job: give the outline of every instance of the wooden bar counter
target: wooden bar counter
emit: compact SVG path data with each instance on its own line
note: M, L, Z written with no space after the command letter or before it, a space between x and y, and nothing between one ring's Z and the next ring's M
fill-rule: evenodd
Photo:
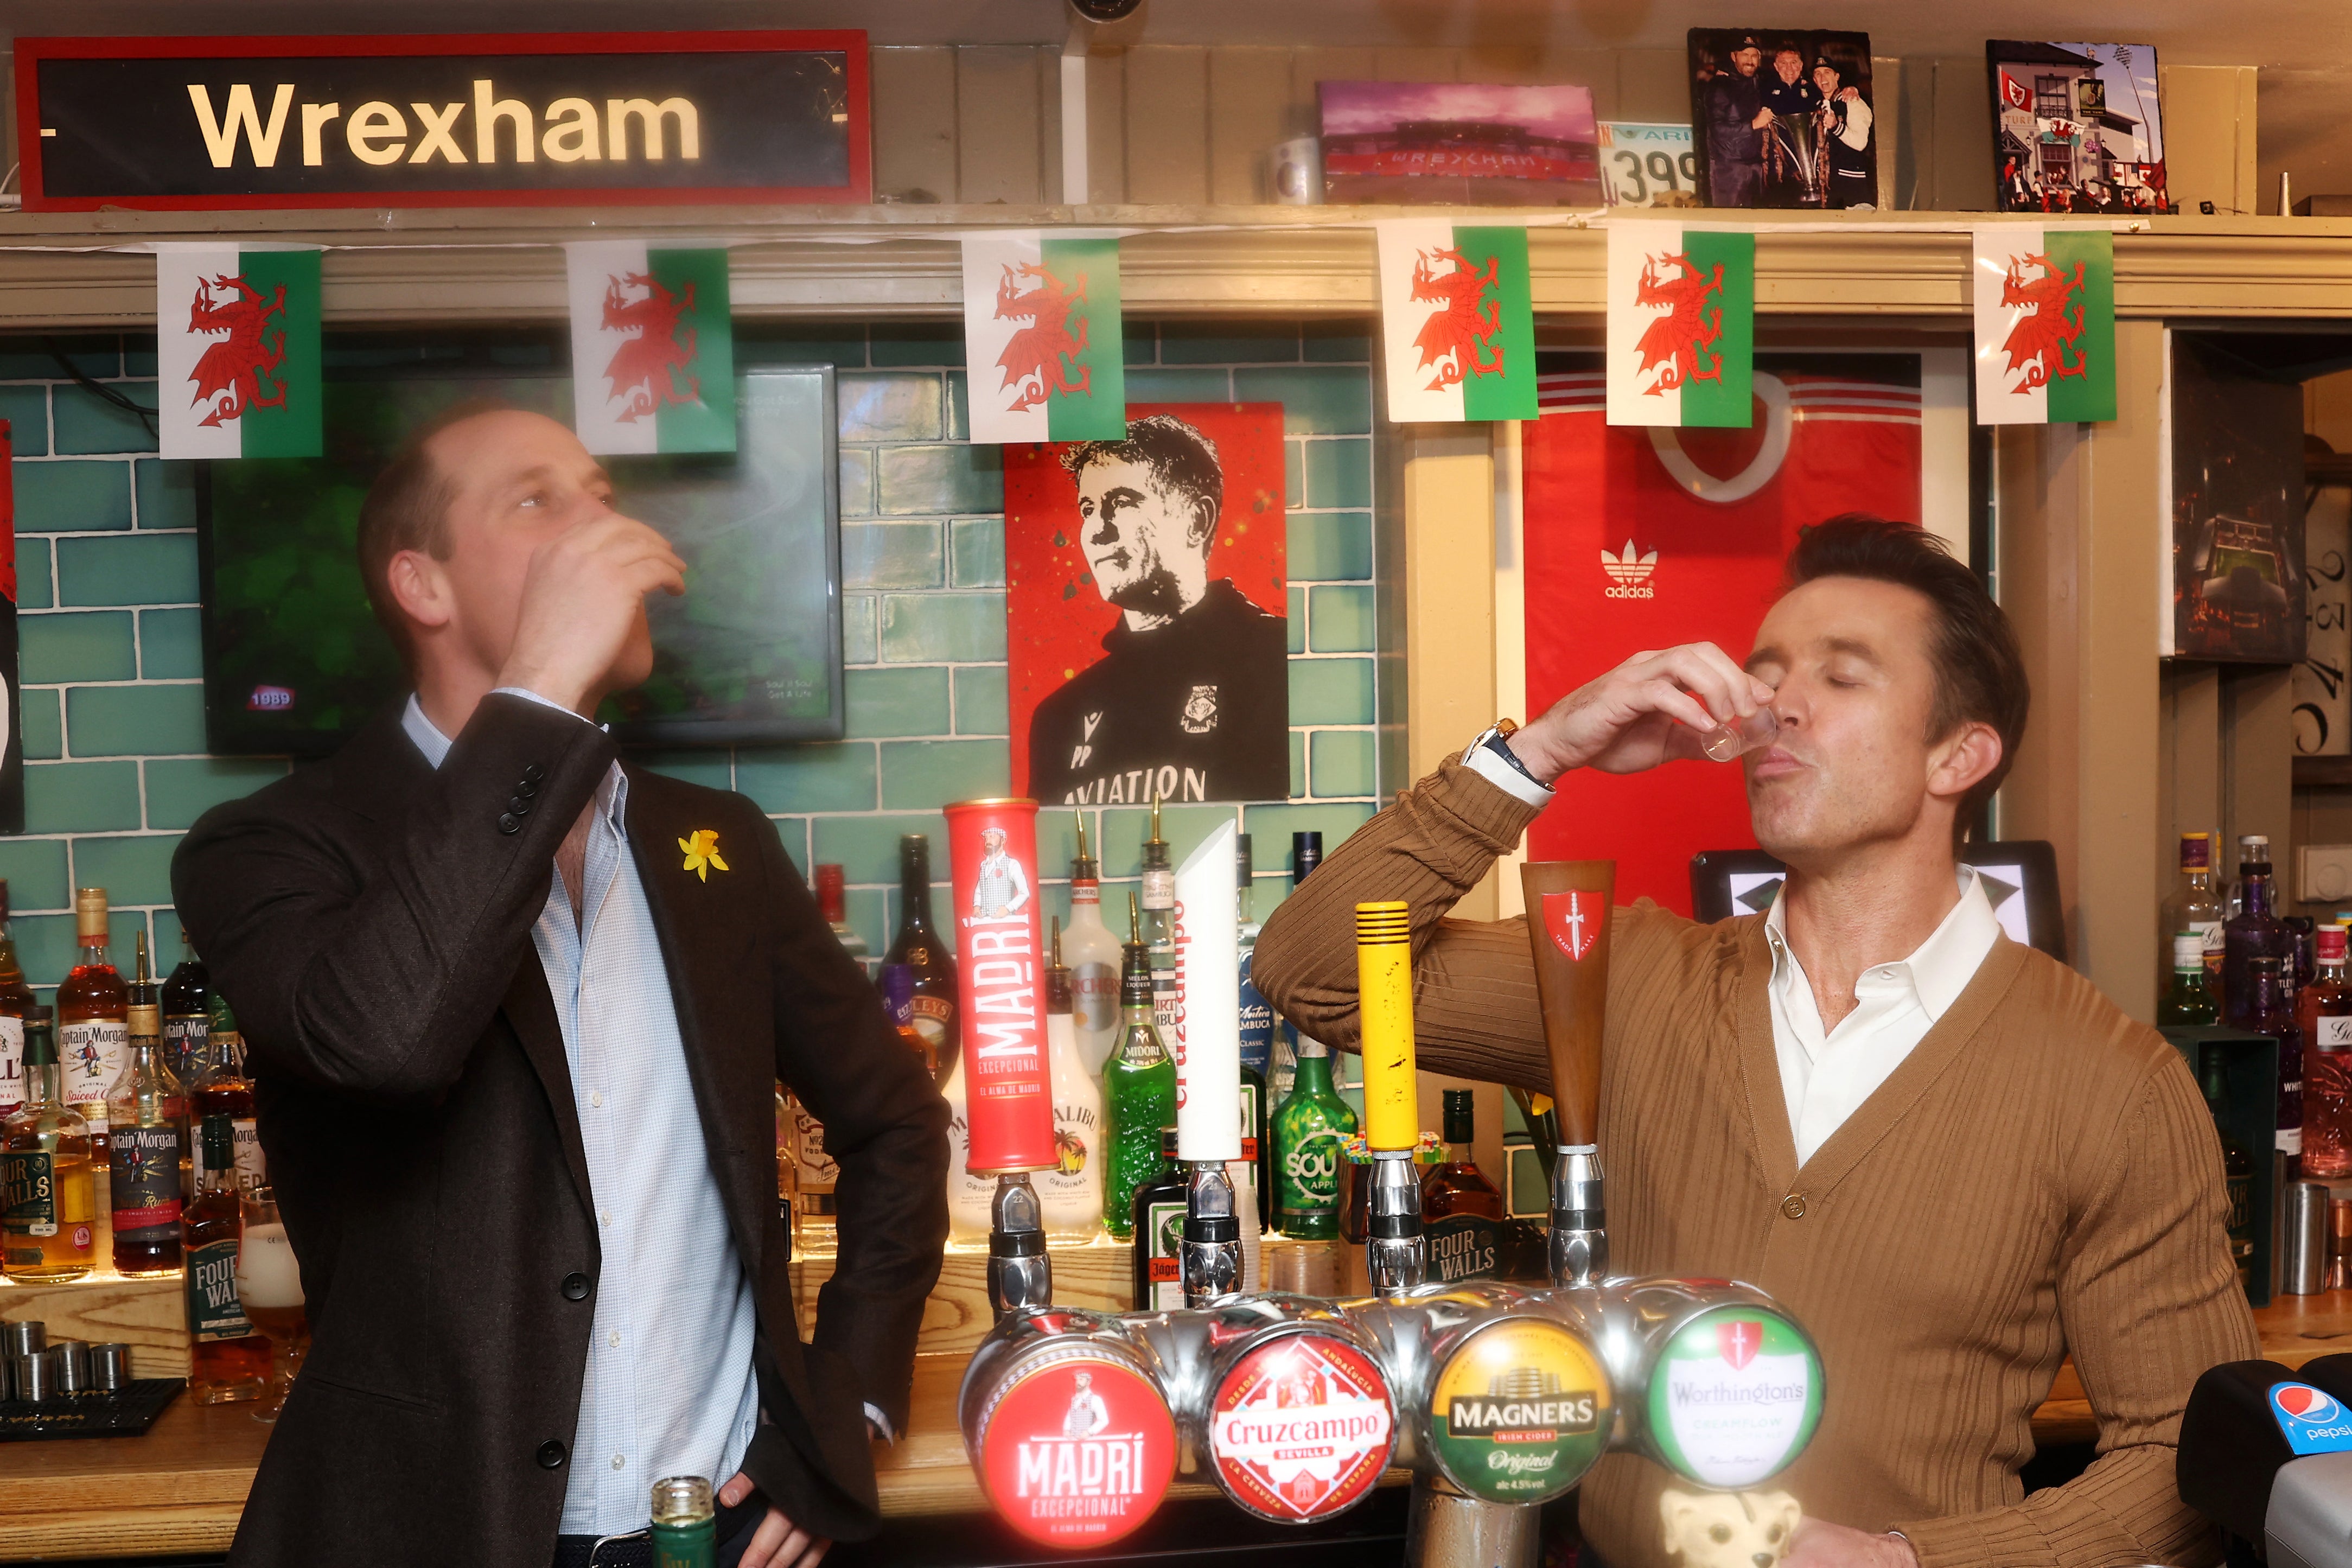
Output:
M270 1428L253 1420L249 1404L204 1407L182 1396L144 1437L0 1444L0 1562L223 1552L230 1541ZM986 1508L955 1425L954 1405L961 1373L987 1318L977 1292L980 1256L953 1251L947 1260L917 1364L910 1429L899 1445L876 1449L884 1511L894 1517L955 1514ZM184 1342L174 1372L165 1309L178 1306L178 1281L97 1280L40 1290L0 1287L0 1321L45 1318L56 1337L131 1339L141 1375L184 1375ZM2265 1357L2291 1365L2352 1347L2352 1290L2283 1299L2255 1313ZM1126 1248L1100 1244L1056 1255L1056 1300L1106 1310L1125 1305ZM2044 1444L2084 1441L2095 1436L2089 1406L2069 1364L2034 1418L2034 1434ZM812 1258L803 1300L813 1302L826 1259ZM1180 1480L1171 1497L1213 1495L1205 1482ZM66 1311L68 1291L79 1299L79 1311ZM1408 1476L1399 1468L1383 1484L1401 1484Z

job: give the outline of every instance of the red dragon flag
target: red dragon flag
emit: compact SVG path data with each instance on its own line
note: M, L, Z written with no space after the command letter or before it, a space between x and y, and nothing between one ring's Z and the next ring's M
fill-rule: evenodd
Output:
M1115 238L1045 237L1033 229L966 237L961 252L971 440L986 444L1122 438L1127 434L1118 240Z
M641 241L594 241L566 245L576 433L593 454L731 453L738 447L728 254L719 247L653 247Z
M168 459L321 456L320 252L311 248L252 248L167 245L157 247L159 435L161 455Z
M1973 230L1973 310L1977 423L1985 425L2113 421L2116 415L2113 236L2105 229L2057 229L2029 223L1979 226Z
M1457 225L1442 219L1377 222L1378 261L1389 419L1399 422L1444 422L1538 418L1528 247L1525 225Z
M1701 229L1675 223L1613 219L1608 224L1606 364L1606 418L1610 425L1748 428L1754 423L1751 380L1754 332L1754 234Z

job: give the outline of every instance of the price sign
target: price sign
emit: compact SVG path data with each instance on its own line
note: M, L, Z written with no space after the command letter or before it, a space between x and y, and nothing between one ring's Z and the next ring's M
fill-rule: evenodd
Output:
M1618 207L1698 206L1696 156L1691 128L1686 124L1651 122L1601 121L1599 126L1599 153L1607 204Z

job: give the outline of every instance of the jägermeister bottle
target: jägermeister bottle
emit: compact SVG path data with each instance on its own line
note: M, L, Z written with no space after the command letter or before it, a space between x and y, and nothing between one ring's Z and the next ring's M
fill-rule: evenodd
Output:
M1132 1237L1134 1194L1160 1168L1160 1131L1176 1121L1174 1063L1154 1024L1153 976L1149 953L1140 937L1139 910L1130 901L1130 941L1124 946L1121 987L1122 1026L1118 1046L1104 1073L1108 1154L1104 1196L1104 1217L1118 1240Z
M1308 1037L1299 1036L1294 1089L1274 1118L1273 1133L1279 1167L1276 1178L1276 1219L1282 1235L1296 1239L1337 1239L1339 1236L1339 1211L1345 1164L1342 1143L1359 1129L1356 1115L1333 1087L1327 1047Z

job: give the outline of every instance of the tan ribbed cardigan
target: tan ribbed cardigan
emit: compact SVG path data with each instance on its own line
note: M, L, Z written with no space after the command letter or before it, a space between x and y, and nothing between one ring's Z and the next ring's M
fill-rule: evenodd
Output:
M1826 1401L1818 1436L1780 1481L1811 1514L1874 1531L1901 1529L1926 1564L2202 1564L2219 1561L2218 1542L2175 1493L2175 1441L2188 1391L2205 1367L2258 1354L2256 1335L2227 1252L2218 1142L2197 1085L2177 1052L2061 963L2002 937L1948 1013L1808 1163L1798 1166L1772 1040L1761 916L1702 926L1643 902L1615 911L1600 1113L1614 1271L1735 1278L1769 1290L1808 1327L1825 1359ZM1357 1035L1352 910L1358 900L1406 899L1412 906L1419 1060L1426 1068L1542 1089L1549 1081L1524 921L1474 922L1442 917L1517 841L1536 812L1452 761L1349 838L1265 922L1253 975L1276 1007L1317 1038L1352 1047ZM1582 1491L1584 1530L1613 1568L1664 1563L1656 1500L1666 1472L1637 1456L1605 1458ZM2017 1471L2035 1449L2029 1421L2070 1352L2097 1418L2099 1458L2075 1481L2024 1498Z

